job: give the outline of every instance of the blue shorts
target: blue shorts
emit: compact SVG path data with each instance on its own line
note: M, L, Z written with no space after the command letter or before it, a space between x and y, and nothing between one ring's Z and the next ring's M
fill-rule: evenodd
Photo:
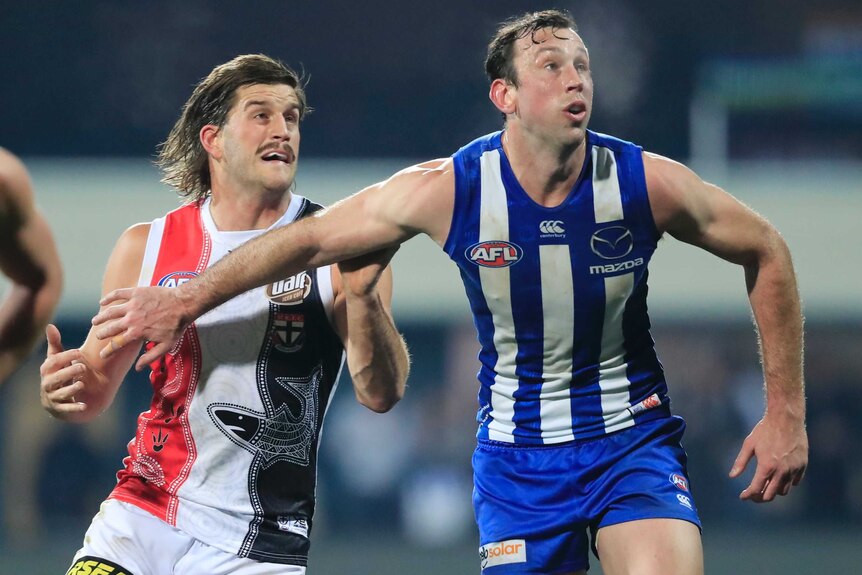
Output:
M554 574L589 569L589 541L600 527L647 518L672 518L685 520L701 526L689 487L685 453L680 442L686 425L680 417L671 417L648 422L603 437L548 446L522 446L490 441L480 441L473 455L474 480L473 503L480 534L480 557L483 574Z

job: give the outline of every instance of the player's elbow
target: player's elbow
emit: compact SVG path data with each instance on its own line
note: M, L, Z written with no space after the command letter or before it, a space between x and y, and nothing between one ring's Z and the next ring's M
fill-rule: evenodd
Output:
M790 251L785 239L775 227L764 220L762 228L758 232L758 241L745 253L741 263L751 271L771 266L792 266Z
M397 401L389 401L377 399L370 399L364 398L359 400L362 405L374 412L381 414L390 411Z
M402 383L398 385L387 385L385 389L381 389L371 392L368 391L362 392L358 389L356 393L357 399L361 405L377 413L385 413L389 411L403 398L405 385Z

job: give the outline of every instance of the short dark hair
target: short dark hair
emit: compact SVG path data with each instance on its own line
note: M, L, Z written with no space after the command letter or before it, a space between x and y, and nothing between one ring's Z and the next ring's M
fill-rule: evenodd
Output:
M156 163L164 173L161 181L175 188L180 196L200 201L210 194L211 179L207 153L200 141L200 129L209 124L221 127L225 124L229 111L235 103L236 92L243 86L254 84L284 84L293 88L299 101L300 120L312 110L307 106L303 78L286 65L279 61L262 54L249 54L239 56L215 68L197 84L166 140L160 146Z
M557 10L547 10L520 15L501 23L488 46L485 68L487 74L491 82L499 78L515 86L519 85L513 59L513 46L516 41L529 35L534 36L537 31L546 28L554 30L569 28L576 31L576 25L574 20L568 12Z

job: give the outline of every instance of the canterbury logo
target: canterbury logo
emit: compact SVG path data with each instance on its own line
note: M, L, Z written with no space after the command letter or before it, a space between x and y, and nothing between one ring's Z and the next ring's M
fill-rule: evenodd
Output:
M548 220L542 221L539 225L539 230L544 234L561 234L565 233L565 229L562 221L558 220Z

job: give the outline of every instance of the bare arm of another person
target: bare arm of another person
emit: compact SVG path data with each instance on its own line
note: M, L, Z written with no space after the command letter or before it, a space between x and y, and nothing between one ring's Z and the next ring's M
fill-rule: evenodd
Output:
M54 325L48 325L46 332L48 343L47 355L41 367L41 383L40 390L42 405L53 416L66 421L80 423L92 420L109 407L140 349L140 345L128 345L108 358L102 358L99 352L102 344L94 334L95 328L91 329L85 342L80 348L64 350L59 332ZM150 224L139 224L127 230L119 239L109 259L104 277L102 293L137 285Z
M780 234L768 221L716 186L704 182L685 166L659 156L644 153L644 158L650 201L658 229L743 267L750 302L758 332L765 381L766 409L764 416L745 440L730 472L731 477L739 476L754 456L757 461L754 477L739 497L757 502L772 501L776 495L785 495L803 478L808 458L808 442L805 426L805 406L803 368L803 322L799 295L789 249Z
M102 301L103 309L93 320L99 339L114 338L101 351L105 357L126 344L143 340L156 342L155 346L140 357L135 367L141 369L168 351L189 324L202 314L235 296L253 288L306 269L320 266L395 246L420 233L425 233L442 245L448 233L454 206L454 172L451 158L432 161L405 169L385 181L369 187L308 218L268 232L246 243L208 269L199 277L171 290L160 288L139 288L110 292ZM118 300L127 301L116 306Z
M62 271L54 240L45 219L35 206L30 180L26 168L14 155L0 147L0 270L12 281L0 306L0 384L4 381L30 352L45 326L51 318L58 303L62 287Z
M391 315L392 271L387 265L397 248L391 248L340 262L333 270L333 283L340 286L335 299L335 321L347 353L347 362L357 400L363 405L376 412L382 413L392 408L403 396L409 371L410 363L405 342L397 330Z

